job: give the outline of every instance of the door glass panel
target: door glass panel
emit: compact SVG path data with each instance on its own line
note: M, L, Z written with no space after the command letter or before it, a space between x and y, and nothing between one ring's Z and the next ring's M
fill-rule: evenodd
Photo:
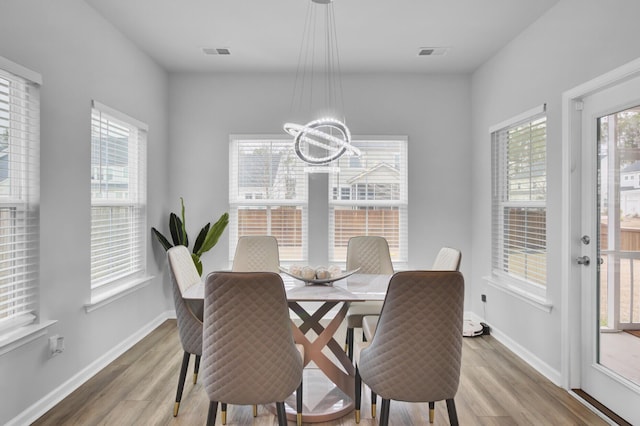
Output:
M600 229L598 245L598 270L599 310L598 363L636 384L640 384L640 302L640 106L598 118L598 210Z

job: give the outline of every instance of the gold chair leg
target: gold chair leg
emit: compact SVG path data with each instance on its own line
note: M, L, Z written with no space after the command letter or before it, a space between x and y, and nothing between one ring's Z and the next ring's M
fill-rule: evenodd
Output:
M173 415L175 417L177 417L179 409L180 403L181 402L175 402L174 406Z
M429 410L429 421L430 423L434 423L435 413L435 409L430 407Z
M257 405L253 405L253 417L257 417Z
M297 426L302 426L302 415L301 413L297 413Z
M360 422L360 410L355 410L355 420L358 425Z
M371 412L372 418L376 418L376 414L377 408L376 403L372 403L371 406Z
M197 383L198 373L194 373L193 380L193 384L196 384Z
M225 409L221 411L221 423L222 425L226 425L227 419L227 413L226 409Z

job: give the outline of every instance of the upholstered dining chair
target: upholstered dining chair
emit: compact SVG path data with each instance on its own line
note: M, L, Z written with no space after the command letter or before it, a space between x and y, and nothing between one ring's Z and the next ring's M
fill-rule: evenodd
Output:
M265 235L256 235L254 236L241 236L238 240L232 266L232 272L270 272L279 273L279 249L276 237ZM253 405L253 416L257 418L257 406Z
M355 386L356 424L360 421L362 383L367 384L373 393L382 397L382 407L380 415L380 425L388 425L390 400L413 402L429 402L430 412L428 421L433 422L432 406L435 401L446 400L450 423L457 426L458 422L454 399L459 384L461 360L464 295L464 279L459 271L406 271L395 273L390 282L375 334L371 340L359 346L356 356L356 371Z
M357 236L349 239L347 249L346 268L348 271L360 268L358 273L369 274L392 274L394 272L387 241L383 237L375 236ZM362 328L362 320L365 315L378 315L383 304L379 302L358 302L351 305L347 314L347 331L346 340L347 352L349 359L353 360L354 328Z
M454 248L448 247L442 247L439 251L434 261L433 265L431 269L436 270L459 271L460 266L462 257L460 250Z
M192 286L200 283L200 278L189 251L185 246L174 246L167 251L168 264L172 285L179 336L184 353L179 378L173 415L177 417L179 409L185 382L190 356L195 354L195 362L193 382L196 383L202 351L202 323L203 303L196 301L186 301L181 295Z
M232 271L237 272L270 272L279 273L279 252L277 239L275 237L266 235L258 235L256 236L244 236L239 238L237 244L232 267Z
M460 251L458 249L447 247L442 247L439 251L435 259L431 270L452 271L459 271L462 256ZM379 317L378 315L368 315L363 317L362 322L363 333L366 339L369 340L373 337Z
M223 416L228 403L240 405L276 403L279 426L287 424L284 401L296 390L297 420L300 426L302 418L302 379L304 352L303 346L295 344L289 315L289 311L283 281L279 275L271 272L215 272L208 275L205 285L203 343L203 374L204 386L210 400L207 425L214 425L218 402L222 404Z

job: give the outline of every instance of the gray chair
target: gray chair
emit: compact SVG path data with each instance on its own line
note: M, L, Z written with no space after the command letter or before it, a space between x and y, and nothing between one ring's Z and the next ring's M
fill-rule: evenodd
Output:
M433 263L432 270L449 271L459 271L462 256L460 251L456 249L448 247L442 247L439 251ZM363 333L367 341L370 341L374 336L379 318L379 315L369 315L363 317L362 321ZM373 391L371 394L371 405L372 417L375 418L376 412L376 396ZM433 402L430 402L430 421L433 422L434 412Z
M454 248L446 247L442 247L439 251L435 259L431 270L450 271L459 271L462 256L460 251ZM366 340L371 340L375 332L379 316L377 315L368 315L363 317L362 322L363 333Z
M265 235L257 235L255 236L241 236L238 240L233 261L232 272L268 272L279 273L279 249L276 237ZM257 417L257 406L253 406L253 416Z
M203 302L187 301L181 295L193 285L199 284L201 279L194 264L189 250L184 246L174 246L167 251L168 264L172 285L179 336L184 353L179 379L173 415L177 417L182 396L190 356L195 354L195 362L193 383L197 382L199 366L202 353L202 322Z
M232 271L237 272L270 272L279 273L279 252L277 239L275 237L266 235L260 235L258 236L244 236L239 238L237 244L232 267Z
M375 236L358 236L352 238L348 241L346 267L347 271L359 268L358 273L369 274L394 274L388 243L383 237ZM379 314L382 304L379 302L358 302L351 305L347 314L347 324L346 349L349 359L353 360L354 328L362 328L362 320L365 315L374 315Z
M371 341L360 345L356 358L355 398L357 424L360 420L362 382L366 383L373 393L382 397L382 407L380 415L380 425L388 425L390 400L413 402L430 402L430 423L435 401L446 400L450 423L457 426L458 422L454 399L459 384L461 360L464 295L464 280L462 274L456 271L406 271L396 273L391 279L376 331Z
M207 425L214 425L218 402L222 403L223 410L228 403L240 405L276 403L279 425L287 425L284 400L296 390L297 419L300 426L302 418L302 380L304 347L295 344L284 285L279 274L267 272L244 273L240 272L216 272L208 275L205 286L203 345L203 373L204 386L210 400Z

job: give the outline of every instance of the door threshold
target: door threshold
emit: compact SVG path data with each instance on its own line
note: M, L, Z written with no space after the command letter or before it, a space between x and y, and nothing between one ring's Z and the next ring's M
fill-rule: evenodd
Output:
M573 392L597 410L616 424L622 426L634 426L628 422L604 405L587 393L581 389L572 389L572 393Z

